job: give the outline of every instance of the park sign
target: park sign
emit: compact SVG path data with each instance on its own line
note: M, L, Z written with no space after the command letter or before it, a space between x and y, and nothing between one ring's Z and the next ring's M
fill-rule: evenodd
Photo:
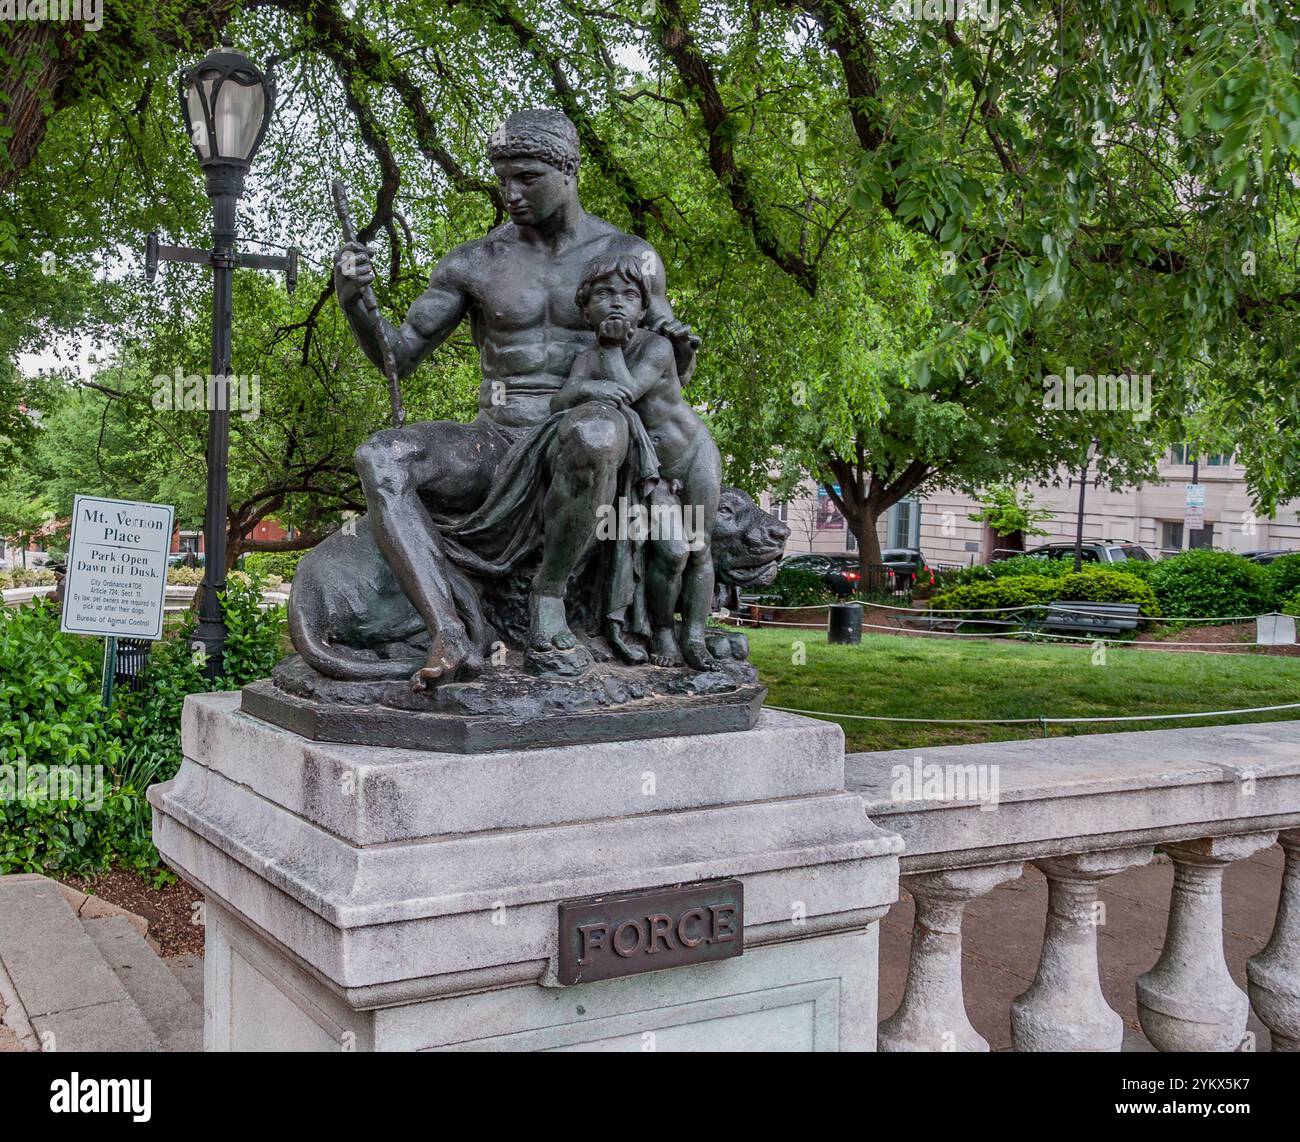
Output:
M74 501L61 630L71 633L158 640L162 635L167 564L173 529L174 508L170 506L77 495Z
M1186 492L1184 518L1184 527L1188 532L1204 529L1204 513L1206 498L1206 486L1202 484L1186 484Z

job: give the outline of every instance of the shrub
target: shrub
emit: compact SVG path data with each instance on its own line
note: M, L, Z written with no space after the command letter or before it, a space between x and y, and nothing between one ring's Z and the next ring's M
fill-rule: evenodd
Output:
M1164 614L1173 618L1252 616L1268 611L1275 602L1273 580L1265 568L1233 553L1197 549L1160 561L1151 573L1149 579Z
M1159 616L1161 612L1154 589L1139 576L1107 567L1093 567L1077 573L1071 572L1060 579L1054 600L1106 603L1137 603L1143 616Z
M8 575L9 582L7 586L18 588L55 585L56 577L53 571L43 568L39 569L16 567Z
M819 606L828 603L833 598L825 585L822 575L803 568L789 567L780 570L767 590L761 597L760 602L765 605L783 607Z
M0 840L0 872L93 871L117 860L138 866L142 861L158 862L148 841L149 815L142 793L124 774L126 752L119 736L120 723L105 714L100 701L101 650L98 641L60 633L58 609L43 602L0 612L0 787ZM102 802L90 787L69 788L62 780L50 781L49 766L100 766Z
M971 583L942 592L931 600L931 610L991 610L988 619L1012 618L1011 609L1049 602L1059 595L1058 579L1043 575L1004 576L989 582Z
M989 619L1014 618L1013 608L1066 600L1084 602L1115 602L1138 603L1143 615L1155 616L1161 613L1156 597L1151 587L1138 577L1106 567L1093 567L1078 573L1068 572L1058 577L1042 575L1025 575L1001 577L990 582L969 584L946 591L932 600L932 610L994 610ZM1033 618L1034 614L1020 612L1024 617Z
M0 763L103 765L106 793L101 807L73 798L52 798L47 795L8 799L0 795L0 871L91 872L117 864L148 872L160 864L150 836L150 810L143 794L148 785L173 777L181 761L180 714L186 695L213 689L233 689L268 674L281 653L285 621L284 607L261 608L261 584L243 575L233 576L221 600L229 632L222 677L210 682L188 647L197 619L188 613L178 631L153 645L141 691L117 690L113 712L105 713L100 702L100 641L60 634L58 609L42 603L0 612ZM0 767L0 784L13 775Z
M1279 600L1287 600L1300 591L1300 552L1279 557L1264 568L1272 584L1274 595Z
M1072 570L1072 563L1067 560L1048 559L1042 556L1017 555L985 565L977 565L952 572L945 573L942 578L942 587L946 590L952 587L963 586L974 583L991 582L1002 578L1035 575L1056 578Z
M278 575L283 581L292 580L299 561L307 554L306 550L283 552L251 552L244 556L242 563L243 569L252 575L259 575L265 578Z
M183 566L169 567L167 574L167 581L169 585L189 586L199 586L203 580L204 572L202 568L190 568Z
M1281 609L1283 614L1300 617L1300 591L1298 591L1283 602Z
M1107 568L1138 577L1145 582L1150 582L1156 570L1159 566L1159 562L1155 560L1125 560L1118 563L1105 565Z

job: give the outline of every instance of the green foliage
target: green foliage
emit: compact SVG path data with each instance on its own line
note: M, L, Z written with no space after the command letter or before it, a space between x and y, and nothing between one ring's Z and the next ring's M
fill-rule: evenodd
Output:
M1271 609L1275 601L1273 581L1266 568L1233 553L1196 549L1159 561L1148 576L1165 615L1174 618L1214 618L1258 615Z
M121 769L127 753L118 735L118 723L105 715L100 702L99 642L59 633L59 610L41 601L21 608L0 610L0 872L84 871L104 867L116 857L130 864L139 856L141 833L147 841L148 813L142 799L143 790L122 779ZM50 766L78 767L78 783L48 779ZM81 779L86 772L79 767L99 767L100 797Z
M1027 535L1045 536L1049 534L1045 529L1038 527L1038 523L1052 518L1052 512L1034 507L1031 496L1007 484L991 486L983 495L984 500L980 511L969 516L973 522L986 523L1000 538L1019 533Z
M1018 576L1005 576L990 581L972 583L945 591L933 597L931 604L932 611L992 611L986 617L990 619L1023 618L1032 620L1038 612L1016 612L1012 609L1048 603L1061 596L1059 579L1043 575L1023 574ZM975 619L981 616L970 616Z
M943 589L975 583L990 582L1001 578L1028 575L1059 577L1072 570L1072 562L1052 559L1041 556L1017 555L988 564L974 566L943 574Z
M1025 574L1007 575L954 587L934 597L931 604L933 611L995 609L990 618L1014 618L1011 608L1058 601L1138 603L1145 616L1159 616L1161 612L1155 593L1141 578L1123 572L1097 566L1074 574L1068 561L1020 557L1006 562L1018 562L1022 566L1046 563L1055 574ZM1042 616L1040 612L1022 612L1020 617L1030 619Z
M761 603L772 606L787 607L820 606L833 601L833 596L826 587L822 575L804 568L787 567L780 570L772 583L761 597Z
M1269 564L1265 565L1265 569L1271 582L1274 595L1279 599L1285 599L1300 590L1300 552L1279 557Z
M277 576L283 581L291 580L301 559L306 555L307 550L282 552L250 552L243 558L243 567L246 572L266 577Z
M1111 603L1135 603L1139 605L1141 615L1155 618L1162 614L1153 588L1141 578L1130 573L1096 565L1076 573L1071 571L1060 578L1054 601L1063 600L1082 602Z
M1283 614L1300 617L1300 590L1296 593L1285 599L1282 605L1281 610Z
M268 677L276 663L285 653L284 639L287 622L285 606L277 605L261 609L261 581L255 576L245 582L232 575L222 599L222 607L228 630L220 689L238 689L247 683Z
M191 568L183 566L173 566L168 568L166 579L169 585L186 586L197 586L202 583L205 571L201 568Z
M103 798L53 795L59 788L13 799L0 796L0 871L89 872L118 864L148 872L160 863L150 835L150 811L143 794L149 785L172 778L181 761L180 716L186 695L213 689L233 689L268 674L282 651L285 622L283 606L261 610L258 583L232 577L221 603L230 634L221 678L211 683L188 646L196 621L189 615L178 631L154 645L140 692L117 689L114 710L106 714L100 703L101 641L60 634L58 610L44 603L0 611L0 792L5 778L14 779L4 765L101 765Z
M20 566L8 572L0 572L0 589L55 585L56 579L54 572L44 568L24 568Z

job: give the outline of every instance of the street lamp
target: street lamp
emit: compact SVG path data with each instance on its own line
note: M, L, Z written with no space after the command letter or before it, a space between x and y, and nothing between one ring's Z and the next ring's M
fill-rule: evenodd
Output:
M206 187L213 209L213 244L210 252L159 244L157 233L149 235L146 256L146 277L153 280L159 260L209 265L213 268L213 308L205 523L205 565L196 641L206 656L205 668L209 678L218 676L227 632L218 597L225 588L227 544L229 421L229 377L231 353L232 271L237 266L284 271L290 293L296 284L298 251L290 248L286 256L243 254L236 251L236 205L244 190L244 178L269 125L274 105L274 81L225 39L195 65L182 71L179 80L180 108L191 143L206 176Z

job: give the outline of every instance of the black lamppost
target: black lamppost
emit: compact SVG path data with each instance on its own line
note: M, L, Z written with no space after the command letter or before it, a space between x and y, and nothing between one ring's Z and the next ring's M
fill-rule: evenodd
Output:
M1090 450L1099 448L1100 441L1095 437L1085 448L1077 482L1079 486L1079 496L1074 549L1074 572L1079 573L1082 568L1082 552L1086 490L1090 482L1099 485L1102 477L1098 476L1095 480L1090 481L1088 474L1090 459ZM1072 487L1076 482L1072 476L1067 482Z
M207 494L204 525L205 559L199 622L195 638L206 656L205 670L209 677L218 676L227 633L218 597L226 584L229 424L229 376L231 359L232 272L235 265L284 271L291 293L297 280L297 251L291 248L286 256L242 254L236 250L236 205L244 190L244 177L267 130L274 105L274 81L223 38L222 46L212 49L199 63L181 72L179 83L181 109L188 135L206 175L206 186L213 210L213 244L210 252L158 244L157 234L150 234L146 255L146 276L152 281L159 260L211 265L213 272L213 312L207 458Z

